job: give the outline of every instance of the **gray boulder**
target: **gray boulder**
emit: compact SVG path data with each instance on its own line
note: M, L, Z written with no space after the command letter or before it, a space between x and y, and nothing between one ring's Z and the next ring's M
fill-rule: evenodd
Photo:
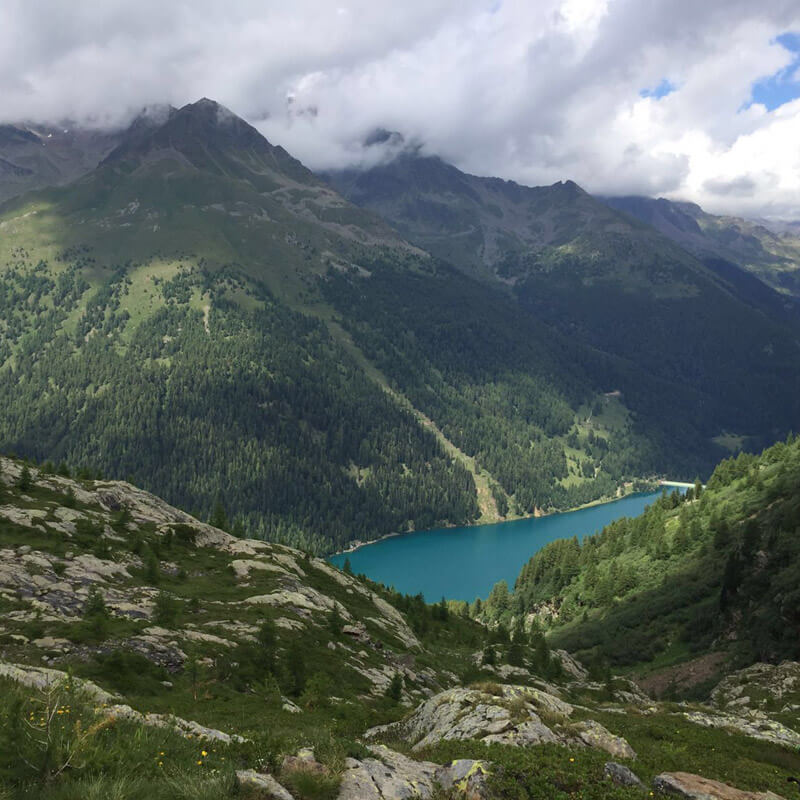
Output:
M617 786L638 788L647 792L647 788L631 769L625 766L615 762L607 762L604 766L603 775Z
M252 769L250 770L241 770L236 772L236 777L239 788L249 792L257 792L257 796L266 800L294 800L291 794L269 774L263 773L259 773Z
M599 723L593 720L587 720L576 724L575 729L581 742L593 748L603 750L616 758L627 759L631 760L636 758L636 753L626 740L611 733Z

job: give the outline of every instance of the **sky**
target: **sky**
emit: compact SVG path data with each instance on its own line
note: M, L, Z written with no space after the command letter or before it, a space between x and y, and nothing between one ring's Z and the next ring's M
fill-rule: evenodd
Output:
M382 127L467 171L536 185L571 179L597 194L648 194L698 202L711 212L800 219L800 4L795 0L458 0L294 0L290 3L270 0L71 0L4 0L0 6L0 121L70 121L103 128L122 124L143 106L169 102L178 106L205 96L221 102L314 169L366 165L392 156L392 144L363 147L370 132Z

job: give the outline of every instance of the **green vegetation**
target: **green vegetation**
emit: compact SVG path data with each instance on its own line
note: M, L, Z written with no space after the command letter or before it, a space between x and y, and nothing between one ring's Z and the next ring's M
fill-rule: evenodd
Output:
M446 437L494 477L501 505L508 494L514 514L531 514L537 509L565 509L611 495L623 481L692 459L684 452L679 459L674 448L659 447L631 420L617 398L600 396L584 366L599 359L548 330L509 304L506 298L440 264L424 273L371 264L369 280L329 272L324 293L341 314L341 322L368 358L388 376L393 386L436 423Z
M330 176L334 185L350 200L383 215L411 240L453 266L459 272L481 281L480 295L491 308L495 289L504 299L501 323L486 326L483 305L452 299L446 332L458 337L464 360L457 363L460 371L483 370L498 384L511 371L528 372L507 329L525 331L524 341L537 352L549 352L560 333L572 346L555 360L559 377L584 372L583 384L619 393L651 450L661 450L658 470L708 474L723 452L712 445L713 438L728 430L746 435L745 449L762 448L792 429L798 417L798 317L779 295L733 264L697 258L652 227L612 209L570 181L537 188L466 174L439 159L410 152L362 172L350 171ZM418 351L420 330L409 302L398 319L379 327L399 353ZM354 279L347 311L366 294L368 306L360 316L392 315L392 305L377 302L382 293L368 281ZM479 359L476 368L468 360L475 329L485 333L490 359ZM465 414L448 407L430 415L442 428L449 421L459 428ZM749 237L733 230L719 236L735 248L748 246ZM412 359L415 376L396 379L423 383L426 369ZM441 289L429 280L427 294L438 296ZM427 312L436 304L419 291ZM648 463L637 447L635 465ZM426 314L427 324L439 319L438 315ZM789 267L784 252L776 260ZM697 226L693 219L680 230ZM433 382L431 393L443 394ZM400 304L411 292L400 292ZM446 371L444 381L455 382ZM513 418L504 408L503 419Z
M241 756L232 748L188 740L167 729L142 727L139 723L110 717L69 680L45 690L26 689L5 679L0 684L0 794L15 800L146 800L219 800L232 796L234 789L234 769Z
M125 484L63 477L54 469L3 458L0 462L0 547L4 555L0 581L0 667L16 675L40 667L60 669L64 679L39 690L0 677L0 796L23 800L230 798L246 795L235 784L236 769L269 771L300 800L336 798L347 760L381 757L358 740L368 727L398 720L433 693L459 684L500 697L502 680L556 692L575 708L571 717L540 708L544 725L570 726L590 717L631 744L639 756L630 765L645 782L663 770L688 770L744 788L777 790L800 767L797 754L789 749L691 723L682 712L702 706L641 705L630 700L631 683L612 674L605 660L614 658L595 643L576 645L587 655L588 681L574 681L571 663L551 648L569 635L588 637L604 610L593 605L588 621L554 628L546 639L544 624L525 625L514 607L520 594L499 583L486 602L424 602L332 568L327 562L277 544L234 538L204 525ZM784 535L799 505L788 487L797 487L800 443L790 440L757 457L741 456L721 464L697 500L668 495L641 519L663 519L668 556L653 555L661 572L672 570L673 553L717 552L724 567L713 600L743 632L763 626L770 657L792 656L794 639L770 639L769 615L796 593L794 543ZM524 748L451 741L411 754L409 741L387 741L393 749L443 764L458 758L488 758L490 797L522 799L576 796L614 800L635 796L602 777L608 754L594 749L547 745ZM244 742L204 739L201 728L154 726L89 693L85 678L141 713L171 715L248 739ZM583 548L570 541L545 549L566 568ZM749 555L764 568L750 576L726 566L732 554ZM729 525L698 535L694 528L730 506ZM312 747L317 766L305 772L284 759ZM602 646L618 636L636 646L636 630L605 630ZM776 533L759 537L754 527L732 521L739 513ZM785 560L770 562L771 535ZM683 619L666 613L668 637ZM613 539L607 531L597 538L600 553ZM538 575L544 586L556 576L555 567ZM607 613L624 610L630 600L624 595ZM770 717L793 723L777 706ZM678 534L682 514L687 527L686 542ZM508 709L517 715L524 705L512 699ZM470 617L490 618L490 628ZM638 522L620 524L629 533Z
M592 715L631 743L638 757L630 765L645 784L649 784L654 776L665 771L683 771L702 774L738 787L786 794L786 779L800 768L800 754L731 733L720 736L719 732L702 728L685 721L678 713L662 713L655 717L633 713ZM588 749L572 751L552 745L523 748L444 742L421 752L420 757L443 762L458 758L484 759L496 766L490 782L495 797L504 800L566 800L577 796L589 800L633 800L644 795L641 789L616 787L602 774L609 755Z
M617 666L649 665L664 667L716 649L722 651L730 663L741 666L755 662L800 658L795 627L800 614L800 552L796 533L800 522L800 440L791 437L756 456L743 454L720 463L702 492L699 483L682 497L678 492L664 495L639 518L619 520L585 541L561 540L547 545L524 566L511 596L504 586L497 586L478 612L484 618L506 620L550 607L555 610L549 635L550 643L577 653L588 662L605 661Z
M607 232L623 219L569 184L537 190L490 182L473 190L498 195L480 207L495 222L507 218L509 204L526 204L526 214L553 222L530 227L538 249L502 236L500 281L478 270L477 280L411 248L374 214L349 204L280 148L208 100L174 112L162 125L139 128L79 183L14 199L0 208L0 403L0 448L29 458L68 463L73 471L132 479L186 509L236 531L323 552L393 532L569 508L612 495L645 476L707 474L724 449L711 440L729 430L748 434L736 442L749 447L788 428L797 415L797 337L784 321L742 304L735 290L641 226ZM455 190L467 179L448 169Z
M259 536L323 551L391 531L470 521L478 514L472 477L444 454L432 435L374 385L330 337L322 324L287 310L262 287L227 274L185 271L161 287L166 304L129 334L124 317L116 317L102 305L90 305L77 320L78 338L54 332L55 319L30 317L30 330L21 336L18 362L0 388L0 398L7 408L0 423L0 438L16 451L40 458L51 457L77 465L90 465L106 474L133 478L149 489L157 487L172 502L233 526ZM208 333L201 312L193 309L189 298L195 289L209 298ZM108 296L125 296L127 282L115 273L106 286ZM233 290L245 291L254 307L250 311L226 299ZM86 329L96 332L86 340Z

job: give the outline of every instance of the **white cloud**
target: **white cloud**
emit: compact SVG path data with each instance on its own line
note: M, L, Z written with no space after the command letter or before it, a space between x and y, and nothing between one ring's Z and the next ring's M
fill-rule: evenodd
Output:
M800 100L768 112L759 104L746 108L753 82L791 65L792 55L773 40L779 33L800 29L800 13L794 0L652 0L503 0L407 0L404 4L357 0L338 6L319 0L231 0L224 4L207 0L74 1L5 0L0 28L0 113L8 120L73 118L111 125L146 103L185 103L203 96L213 97L254 122L268 137L314 167L342 166L365 157L358 143L376 126L398 131L467 170L536 184L571 178L595 192L661 194L695 200L713 211L800 216ZM677 89L660 99L640 96L640 90L657 86L665 79Z

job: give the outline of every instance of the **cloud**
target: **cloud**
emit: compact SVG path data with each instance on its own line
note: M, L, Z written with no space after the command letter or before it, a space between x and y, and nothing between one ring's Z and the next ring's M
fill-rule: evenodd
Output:
M748 197L753 195L756 189L757 185L756 181L750 176L744 175L731 179L708 179L703 184L703 188L708 192L715 195L735 195Z
M572 178L593 192L643 193L695 200L713 211L800 216L800 101L791 100L770 111L753 90L771 77L795 71L796 57L785 34L800 31L800 12L795 1L695 0L502 0L406 0L404 4L365 0L329 4L323 0L230 0L224 4L207 0L73 2L5 0L0 28L0 114L7 120L55 121L66 118L97 125L120 124L142 105L167 102L178 105L209 95L250 120L269 137L316 169L374 162L398 144L363 146L375 129L391 130L467 170L537 184Z

